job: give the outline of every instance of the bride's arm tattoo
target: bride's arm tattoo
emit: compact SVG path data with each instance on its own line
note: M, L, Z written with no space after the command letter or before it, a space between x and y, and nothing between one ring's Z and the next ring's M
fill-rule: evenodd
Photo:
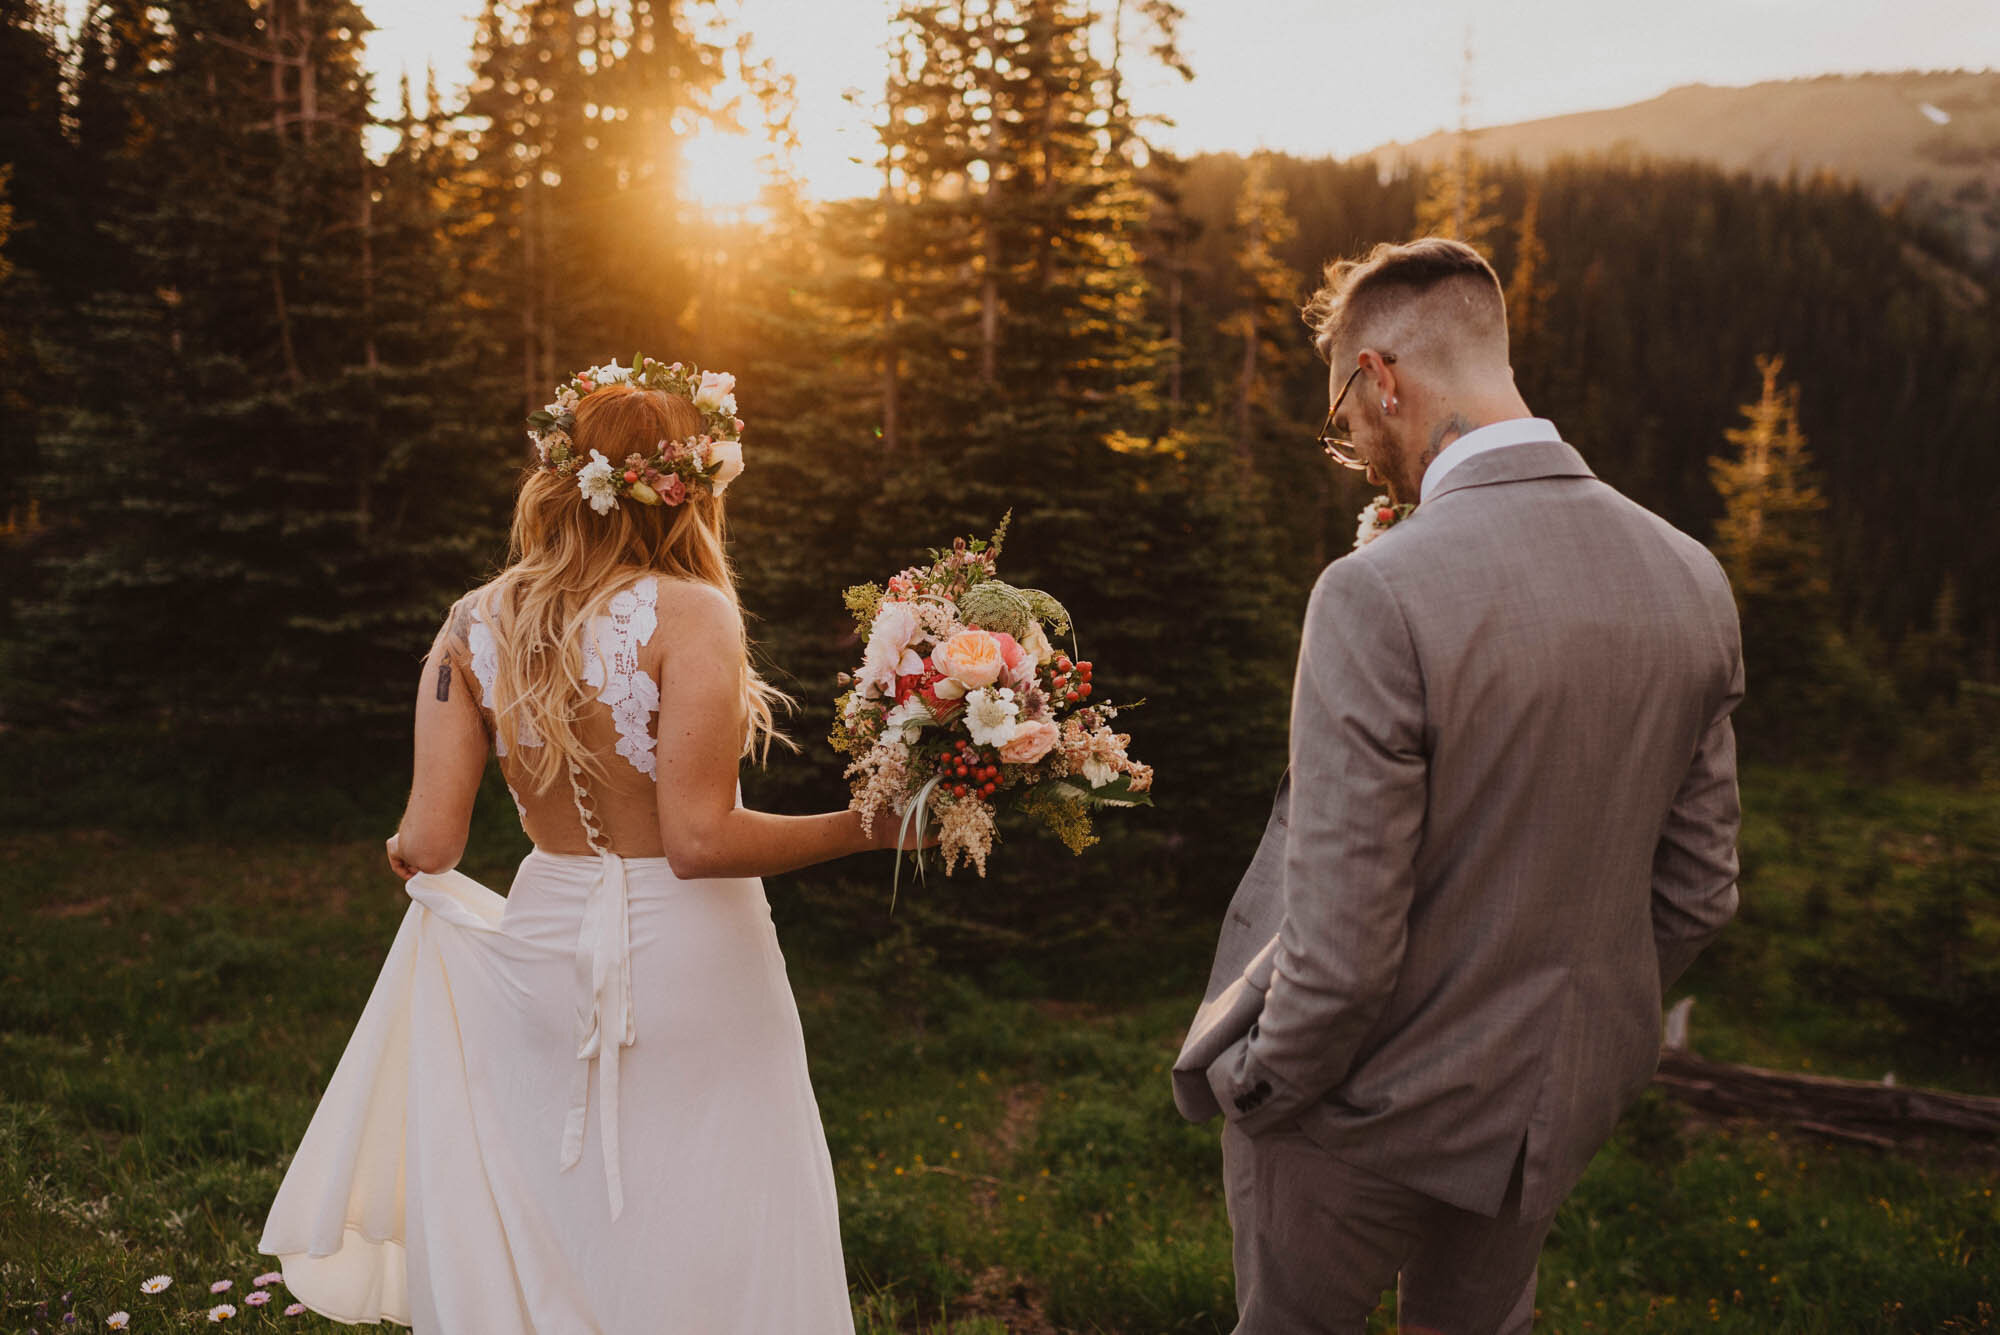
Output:
M439 665L436 678L435 697L440 702L448 701L450 693L451 678L453 673L452 665L447 661Z

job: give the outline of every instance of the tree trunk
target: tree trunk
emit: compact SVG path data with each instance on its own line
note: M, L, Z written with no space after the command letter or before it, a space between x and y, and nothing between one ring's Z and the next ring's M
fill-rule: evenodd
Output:
M1897 1086L1893 1074L1875 1082L1795 1074L1703 1060L1688 1050L1689 1021L1695 998L1678 1001L1666 1016L1665 1039L1654 1083L1669 1095L1714 1114L1784 1121L1807 1131L1886 1149L1919 1140L1926 1132L1942 1132L2000 1140L2000 1099Z
M884 453L893 456L899 449L899 354L898 345L895 253L901 238L896 234L897 206L895 195L894 166L886 152L883 158L883 277L884 289L882 307L883 346L882 359L882 432Z
M1256 396L1259 341L1258 310L1253 306L1243 312L1240 326L1244 342L1243 357L1239 378L1235 444L1239 458L1247 461L1251 454L1251 435L1254 418L1253 403Z
M297 0L299 55L299 114L303 141L307 144L315 142L317 117L316 68L313 52L313 25L311 17L311 0Z
M356 530L358 539L365 547L371 530L374 442L381 438L379 375L381 366L375 332L376 319L372 208L372 178L365 170L362 177L360 225L363 351L369 427L358 446L356 489Z
M297 357L283 275L283 207L272 212L268 244L268 262L273 289L274 309L281 352L288 381L296 388L304 381ZM282 173L282 159L286 152L285 115L288 103L282 45L285 29L278 4L272 3L266 9L266 28L272 91L272 131ZM279 184L279 200L281 207L284 198L282 178Z
M556 319L558 306L556 258L562 252L553 222L552 189L546 180L538 179L534 197L538 216L538 232L541 238L539 273L540 285L537 302L539 331L540 371L537 384L542 391L553 385L559 376ZM538 155L537 174L540 170Z
M980 374L982 383L990 386L997 380L998 306L997 268L1000 262L1000 245L993 218L994 210L992 200L999 184L989 176L984 209L984 232L983 245L980 324L981 338Z
M899 437L900 359L896 336L896 304L892 290L884 297L883 320L885 333L882 378L882 427L884 452L893 456L899 449Z
M537 346L539 323L536 310L536 296L539 291L537 268L539 257L536 198L539 189L539 168L531 162L520 203L521 262L520 313L523 361L522 365L524 416L531 415L541 404L538 388L539 360Z
M1927 1133L1945 1132L2000 1140L2000 1098L1979 1097L1873 1082L1793 1074L1707 1061L1684 1051L1663 1051L1654 1083L1671 1096L1712 1113L1787 1122L1804 1130L1887 1148L1912 1141Z
M1169 345L1168 386L1169 427L1177 425L1180 418L1183 400L1184 278L1182 270L1181 254L1182 240L1176 235L1171 246L1168 279L1168 323Z

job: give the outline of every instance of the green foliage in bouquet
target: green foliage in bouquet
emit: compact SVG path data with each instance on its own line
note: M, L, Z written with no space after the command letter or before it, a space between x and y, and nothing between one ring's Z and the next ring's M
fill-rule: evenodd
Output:
M857 632L865 636L877 613L885 593L880 585L871 582L850 587L844 591L844 602L855 622Z
M1018 588L997 579L987 579L975 584L959 600L960 612L968 624L1013 635L1017 639L1026 639L1036 625L1041 625L1057 635L1070 633L1071 623L1067 611L1054 597L1041 590Z
M1094 831L1090 803L1086 800L1080 800L1076 790L1062 781L1051 781L1026 790L1017 801L1016 810L1039 821L1072 852L1079 855L1100 841Z

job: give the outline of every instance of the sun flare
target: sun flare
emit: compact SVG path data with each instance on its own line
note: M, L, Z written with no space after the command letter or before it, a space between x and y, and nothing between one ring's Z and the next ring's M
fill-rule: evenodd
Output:
M756 136L738 131L726 131L706 127L680 145L683 162L682 195L710 214L745 218L760 210L763 192L769 182L768 149Z

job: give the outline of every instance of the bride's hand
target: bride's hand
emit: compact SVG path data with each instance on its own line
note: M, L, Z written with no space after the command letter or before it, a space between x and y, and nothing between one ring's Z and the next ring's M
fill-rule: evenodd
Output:
M392 871L402 880L407 881L419 873L420 869L411 864L400 855L399 834L392 834L386 842L387 857Z
M919 843L915 833L916 823L911 821L906 831L902 815L885 808L878 808L867 832L870 848L878 850L914 851L920 848L936 848L940 841L937 822L933 819L926 823L924 839Z

